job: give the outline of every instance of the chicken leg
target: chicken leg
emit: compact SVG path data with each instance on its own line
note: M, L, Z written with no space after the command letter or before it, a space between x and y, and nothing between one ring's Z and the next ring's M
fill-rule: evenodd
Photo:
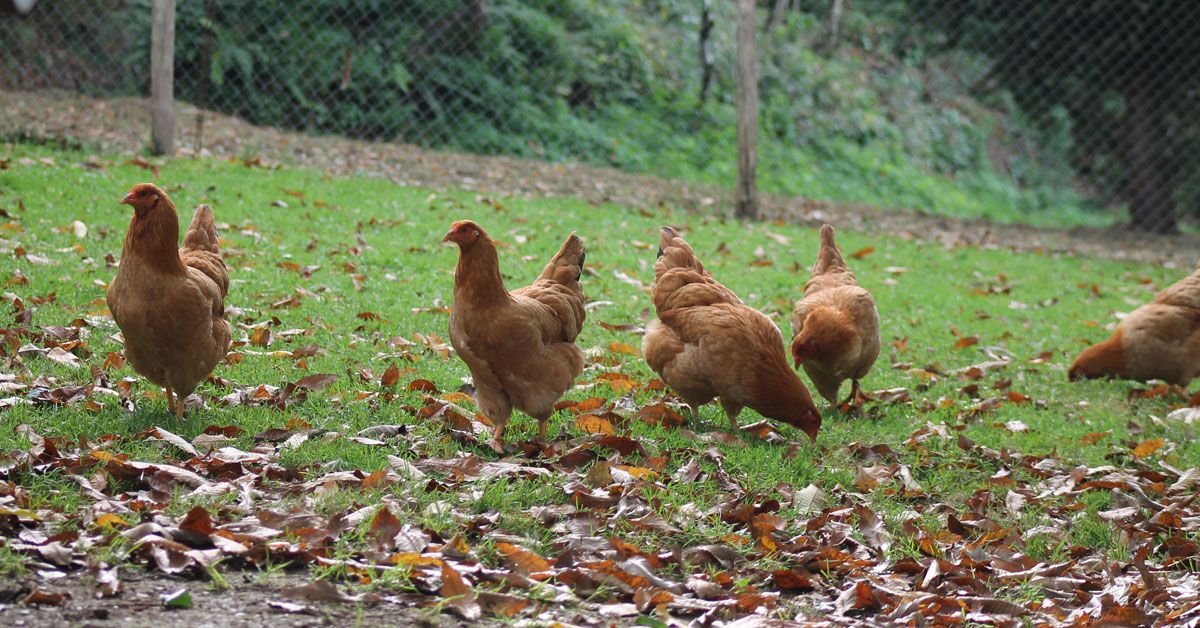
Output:
M503 438L503 433L507 423L497 423L495 427L492 439L489 446L497 453L503 455L505 452L505 448Z
M720 403L726 414L730 425L730 429L736 432L739 428L737 420L738 417L743 408L742 406L725 400L726 399L720 399Z
M838 408L846 408L848 411L860 409L863 404L873 399L861 390L860 381L856 379L852 381L852 387L850 393L845 400L838 404Z

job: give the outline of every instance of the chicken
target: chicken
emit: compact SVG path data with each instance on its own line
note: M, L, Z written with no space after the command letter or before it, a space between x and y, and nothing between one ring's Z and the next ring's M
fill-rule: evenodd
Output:
M127 233L118 271L107 292L107 304L124 337L126 358L134 370L165 389L168 408L182 418L186 399L226 355L231 343L230 327L223 317L228 284L226 269L220 254L212 209L206 205L198 205L184 237L183 247L177 249L179 222L175 206L165 192L154 184L145 183L134 186L120 203L133 206L134 212Z
M820 246L811 277L804 286L804 295L794 308L791 321L794 336L791 346L793 359L798 369L801 364L821 396L837 406L862 403L866 398L861 392L859 380L869 372L880 351L880 320L873 296L859 285L854 274L846 264L836 244L833 227L826 224L820 229ZM842 382L848 379L853 383L847 400L839 404L837 398Z
M788 364L782 335L778 327L762 313L745 305L734 293L715 280L696 256L688 243L671 227L662 227L652 297L658 318L649 325L643 341L643 354L650 367L697 413L699 407L717 397L734 430L741 410L748 406L764 416L797 427L815 441L821 422L821 417L804 385Z
M1084 350L1076 359L1068 371L1068 379L1111 377L1141 381L1159 379L1184 387L1200 372L1200 266L1188 276L1156 294L1153 301L1137 308L1123 319L1109 338Z
M586 256L581 240L572 232L532 285L508 292L503 283L495 243L481 227L470 220L454 222L442 241L455 243L461 249L454 280L452 313L449 322L451 344L472 373L476 404L495 426L491 447L500 454L504 452L503 433L515 407L538 420L540 438L545 441L548 421L555 405L584 369L584 353L574 343L585 321L585 298L579 282Z

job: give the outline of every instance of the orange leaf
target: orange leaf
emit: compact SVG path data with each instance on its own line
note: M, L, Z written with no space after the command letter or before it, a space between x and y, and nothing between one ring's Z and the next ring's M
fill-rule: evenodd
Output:
M623 394L637 387L637 383L629 376L622 373L602 373L596 377L597 382L603 382L609 386L618 394Z
M854 259L861 259L869 255L875 251L874 247L868 246L854 252L850 254L850 257Z
M1148 440L1136 446L1132 451L1133 456L1137 458L1143 458L1153 453L1159 449L1165 444L1165 440L1161 437L1156 439Z
M130 525L125 519L118 515L111 513L104 513L95 520L95 527L112 529L119 528L126 528Z
M582 431L593 434L598 434L613 435L615 430L611 422L602 417L590 414L586 414L578 416L575 422L577 427Z
M107 371L107 370L124 368L125 360L122 354L118 352L108 352L106 358L101 366L101 369Z
M531 573L549 571L551 567L548 561L528 550L513 544L499 541L495 546L504 556L511 568L522 573Z
M1018 404L1026 403L1030 401L1030 398L1026 395L1015 391L1009 390L1007 393L1008 399L1011 403Z
M640 351L632 345L620 342L613 342L609 344L609 349L614 352L634 356L640 356Z
M265 347L271 343L271 333L269 328L265 327L260 327L253 329L250 338L251 345Z
M956 349L962 349L970 347L980 342L978 336L965 336L960 338L955 342L954 347Z
M462 392L454 391L445 394L441 396L442 400L452 403L460 404L465 403L469 403L473 401L470 396Z
M1085 445L1093 444L1111 435L1111 432L1097 432L1095 433L1091 433L1085 434L1082 438L1082 443Z

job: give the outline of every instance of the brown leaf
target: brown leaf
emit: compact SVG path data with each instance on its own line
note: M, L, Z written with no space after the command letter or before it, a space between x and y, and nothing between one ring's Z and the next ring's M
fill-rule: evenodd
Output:
M954 344L954 349L964 349L976 345L979 341L979 336L962 336Z
M302 378L295 383L296 389L315 390L325 388L332 384L337 379L337 375L333 374L312 374Z
M652 425L657 425L669 429L674 429L682 427L686 422L685 417L671 409L661 402L644 406L639 410L638 415L641 420Z
M855 585L843 592L836 601L836 606L840 614L845 614L851 611L877 611L883 609L883 601L876 595L874 587L865 580L859 580Z
M64 604L66 600L70 595L64 592L51 592L40 589L34 589L31 593L26 596L23 601L25 605L48 606L60 606Z
M398 382L400 374L398 366L393 361L384 372L380 379L380 384L382 387L389 388L395 386Z
M477 601L475 591L469 586L458 572L447 563L442 562L441 566L442 574L442 584L439 592L445 598L451 600L450 608L467 620L476 620L481 617L482 611Z
M410 391L419 391L428 393L434 395L440 394L440 392L436 385L431 381L426 379L415 379L408 384L407 389Z

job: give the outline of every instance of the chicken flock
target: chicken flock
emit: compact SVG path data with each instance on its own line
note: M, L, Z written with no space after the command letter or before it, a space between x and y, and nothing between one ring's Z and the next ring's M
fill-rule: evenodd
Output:
M648 365L697 417L701 405L717 400L733 428L744 407L798 429L815 441L823 418L795 369L801 366L821 397L837 412L850 412L871 399L860 387L880 353L880 317L871 293L859 285L836 244L833 227L822 225L816 262L791 315L792 341L788 347L778 326L713 277L678 231L666 225L661 230L651 296L657 318L648 325L641 350ZM491 448L505 452L504 431L515 408L537 419L542 441L556 404L584 370L584 353L575 343L587 318L582 281L586 255L582 240L572 232L532 284L510 291L505 286L496 244L479 224L466 220L453 223L442 241L459 247L449 327L450 342L471 373L477 407L494 426ZM152 183L136 184L120 202L133 208L117 274L108 289L107 304L123 336L126 358L134 370L165 390L168 409L182 418L188 397L225 357L231 345L230 327L224 319L224 300L230 285L210 207L197 206L179 249L179 216L167 193ZM1157 294L1154 300L1128 315L1108 339L1084 350L1067 371L1070 379L1108 377L1139 380L1160 379L1183 386L1200 373L1200 266L1192 274ZM848 397L838 400L844 381L851 380Z

